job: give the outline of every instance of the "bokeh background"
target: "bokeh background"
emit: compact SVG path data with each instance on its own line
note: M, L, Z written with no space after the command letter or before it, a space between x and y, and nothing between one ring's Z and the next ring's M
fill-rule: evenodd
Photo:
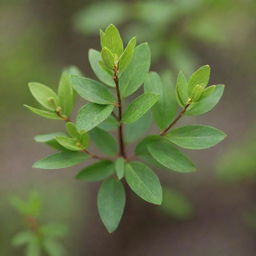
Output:
M13 235L25 226L24 219L10 206L9 198L14 195L26 198L31 191L37 191L43 199L41 222L59 221L69 226L69 232L62 242L67 250L67 255L77 256L120 255L153 256L157 255L188 256L254 256L256 252L256 139L255 107L256 93L255 87L256 51L256 0L187 0L129 1L35 0L0 0L0 89L1 101L0 106L1 128L0 160L0 255L6 256L23 255L23 249L12 248L11 241ZM50 121L36 116L26 110L22 104L35 104L28 90L27 83L31 81L38 81L56 88L61 71L66 67L72 65L78 66L86 76L94 77L89 67L87 56L89 47L99 49L99 29L104 28L111 23L115 24L120 29L125 40L135 34L140 42L148 41L153 54L151 70L162 72L171 72L174 84L177 73L181 68L187 75L203 64L210 64L212 68L211 82L215 84L222 83L227 84L224 96L216 108L209 113L199 117L186 117L181 123L198 123L209 124L223 130L228 134L228 138L219 145L209 150L188 152L198 167L198 172L184 175L159 171L162 183L169 189L170 195L169 207L165 210L145 203L132 196L119 229L109 236L99 219L96 207L96 196L98 184L88 184L74 180L77 168L52 171L45 171L31 168L32 163L52 151L45 146L36 144L33 140L33 135L63 130L62 125L57 121Z

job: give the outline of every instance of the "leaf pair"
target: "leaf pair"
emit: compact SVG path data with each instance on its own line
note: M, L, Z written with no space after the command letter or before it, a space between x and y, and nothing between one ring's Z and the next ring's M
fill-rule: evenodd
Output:
M34 97L46 110L44 110L25 105L25 106L34 113L49 119L53 119L57 120L66 119L71 115L73 109L74 103L74 99L73 90L72 86L70 82L70 74L80 74L79 70L73 67L71 67L63 72L60 79L59 84L58 91L58 95L50 88L40 83L33 82L29 83L29 88L31 92Z
M210 75L210 66L206 65L200 68L192 74L188 81L185 76L182 72L179 73L176 84L176 98L178 103L184 108L187 104L191 104L190 105L184 115L199 115L205 113L209 111L217 104L221 97L223 93L224 89L224 85L214 85L206 87L209 81Z

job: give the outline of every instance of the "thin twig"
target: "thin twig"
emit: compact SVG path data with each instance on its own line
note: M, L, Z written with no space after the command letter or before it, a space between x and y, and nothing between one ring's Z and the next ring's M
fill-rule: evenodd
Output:
M188 103L178 115L169 126L160 133L160 136L164 136L179 120L184 114L189 106L190 106L190 103Z
M123 129L123 125L121 121L122 119L122 100L120 92L118 74L118 68L116 65L114 68L114 72L113 79L115 83L117 99L118 115L118 119L119 123L118 132L119 150L119 154L125 158L126 158L125 146L124 141Z

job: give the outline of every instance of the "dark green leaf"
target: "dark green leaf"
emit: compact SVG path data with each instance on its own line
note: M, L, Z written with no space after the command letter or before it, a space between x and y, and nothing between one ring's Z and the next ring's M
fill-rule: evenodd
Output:
M119 72L123 72L130 63L133 57L134 51L136 44L136 37L133 37L129 42L126 48L120 58L119 63Z
M40 116L50 119L58 120L62 120L55 112L51 112L39 109L26 105L23 105L27 108L34 113Z
M107 180L102 184L98 193L97 201L98 209L101 219L108 231L108 232L113 233L111 232L115 231L119 224L124 210L126 198L125 200L125 191L123 186L121 182L112 178L111 178Z
M70 116L72 112L74 104L74 99L73 90L72 86L70 82L70 74L67 72L63 72L61 76L58 89L58 93L60 105L63 114L67 115L65 116Z
M81 170L76 176L77 179L88 181L92 182L102 180L110 176L114 173L114 166L113 162L106 160L104 160L88 166Z
M133 191L140 197L146 201L155 204L160 205L162 201L162 188L159 180L155 173L147 166L144 164L140 162L130 162L132 163L126 165L125 178L128 184Z
M58 104L58 97L54 91L50 88L42 84L34 82L32 82L28 84L30 90L35 99L44 107L49 110L55 110Z
M120 87L121 93L123 97L126 97L132 94L139 89L139 88L143 83L144 82L150 67L151 58L150 49L147 43L143 43L135 48L134 55L132 60L128 66L122 74L120 78Z
M94 80L83 77L75 76L71 76L71 81L74 88L80 96L89 101L94 103L101 104L113 104L115 103L115 99L105 86L98 82Z
M128 124L126 125L124 130L125 132L125 141L128 143L134 142L135 141L146 133L149 129L151 125L152 121L151 112L147 112L147 113L140 118L140 119L133 123Z
M150 93L145 93L136 98L134 101L132 101L126 110L123 116L122 121L122 122L127 123L132 123L139 119L140 118L157 102L159 98L159 95L154 94Z
M223 132L215 128L209 126L195 125L189 125L187 126L181 127L173 130L164 136L169 139L168 140L181 147L189 149L203 149L211 147L215 145L224 139L226 136Z
M70 167L86 161L89 157L88 155L82 152L60 152L46 157L38 161L33 164L33 168L48 169L57 169Z
M108 155L114 156L117 154L118 150L117 144L115 140L112 135L105 131L99 128L96 127L90 131L89 134L91 138L96 145L99 150Z
M176 104L174 96L174 89L173 89L171 84L164 84L161 80L160 76L155 72L150 72L145 81L144 85L144 89L146 93L153 93L159 95L159 99L157 103L153 106L152 110L153 112L153 116L156 123L161 130L167 127L173 119L176 112Z
M191 94L194 87L199 84L200 85L203 87L206 87L209 81L210 75L210 66L208 65L206 65L201 67L192 74L188 82L188 89L189 95Z
M89 131L101 123L110 116L110 115L113 110L114 106L112 105L100 105L92 103L88 104L87 104L80 109L77 116L76 121L76 125L79 131L80 130Z
M89 60L91 67L93 70L98 79L102 82L109 86L114 87L115 87L115 84L111 75L106 71L99 65L99 61L101 60L101 56L100 52L97 51L93 49L90 49L89 52Z
M125 169L125 162L124 158L119 157L121 158L116 159L115 164L115 171L118 178L121 179L124 177Z
M213 108L215 107L215 106L219 101L223 94L224 90L224 85L216 85L216 88L212 94L207 97L202 99L197 102L191 104L185 113L185 115L191 116L204 114L205 113L209 111Z
M178 172L184 173L191 172L195 171L195 167L191 161L182 153L176 148L174 146L167 142L161 141L154 141L148 145L148 149L153 158L161 164L167 168Z

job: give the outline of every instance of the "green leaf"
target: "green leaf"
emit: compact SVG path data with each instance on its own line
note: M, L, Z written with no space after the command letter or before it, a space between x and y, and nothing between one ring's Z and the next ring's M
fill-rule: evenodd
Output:
M146 93L141 95L131 102L124 114L122 120L123 123L132 123L139 119L140 118L157 102L159 98L159 95L154 94L150 93Z
M119 62L119 72L123 72L127 67L130 63L132 59L134 54L134 50L136 45L136 37L133 37L128 43L128 44L123 53L120 57Z
M66 68L65 69L64 71L71 75L77 75L82 76L82 72L80 71L78 67L72 65Z
M91 102L99 104L113 104L115 103L115 99L112 95L104 85L94 80L83 77L75 76L71 76L71 81L74 88L81 97Z
M176 148L174 146L167 142L161 141L154 141L148 145L148 149L153 158L161 164L167 168L177 172L186 173L195 171L195 167L191 161L182 153Z
M50 88L40 83L32 82L28 84L31 93L38 102L44 107L49 110L55 110L58 104L58 97L54 91Z
M188 89L189 95L191 94L194 87L199 84L203 87L206 87L209 81L210 75L210 66L208 65L206 65L201 67L192 74L188 82Z
M67 132L69 135L70 136L73 138L80 139L81 135L77 129L74 123L70 122L67 122L66 124L66 128Z
M118 125L118 122L114 116L110 115L109 117L100 124L99 123L98 127L106 131L112 131L116 129L117 129Z
M51 224L41 225L39 229L40 233L44 235L45 237L50 238L58 238L63 237L63 236L68 234L68 229L66 225L59 223L49 223Z
M90 49L89 52L89 61L92 69L99 80L109 86L114 87L115 87L115 84L111 75L103 69L102 68L99 64L99 62L101 59L101 54L100 52L93 49Z
M29 198L27 204L27 214L34 217L38 217L40 213L42 206L42 200L38 193L36 192L31 192L29 196Z
M210 86L205 89L204 90L202 94L201 95L200 100L201 100L208 97L209 96L215 91L216 87L216 85L211 85L213 86Z
M124 158L120 157L121 158L117 158L115 162L115 171L118 178L119 179L121 180L124 176L125 170L125 162Z
M89 134L92 140L96 145L99 150L106 154L111 156L115 156L116 155L118 151L118 147L116 141L111 134L99 128L96 127L90 131Z
M143 136L149 129L151 125L152 121L151 112L147 112L147 113L140 118L140 119L133 123L128 124L126 125L124 130L125 134L124 133L125 142L130 143L135 141L139 138Z
M181 220L182 221L190 219L193 215L194 213L194 209L191 202L182 194L176 190L168 188L164 188L163 191L163 201L161 207L161 208L164 212L177 220Z
M63 72L60 79L58 90L59 101L62 112L64 114L67 116L70 116L72 112L74 104L74 95L72 86L70 82L70 74L67 72Z
M128 164L126 165L125 178L130 188L140 197L146 201L151 203L154 204L160 205L162 201L162 188L159 180L155 173L147 166L144 164L140 162L135 162L135 161Z
M34 237L34 234L30 231L25 231L21 232L18 232L20 233L16 234L12 240L12 245L15 246L20 246L30 242Z
M115 57L112 53L108 48L104 47L101 52L101 56L103 61L107 68L111 69L112 70L113 70L115 63Z
M123 186L121 182L112 178L111 178L102 183L98 193L97 200L98 209L100 216L101 219L108 231L108 232L113 233L111 232L115 231L119 224L124 210L126 198L125 200L125 191Z
M43 243L44 248L47 253L47 255L52 256L62 256L66 255L66 251L62 245L62 244L51 239L46 239Z
M101 44L102 48L106 47L107 48L114 54L116 54L119 58L123 52L123 43L119 32L117 28L112 24L107 27L107 29L101 35Z
M70 167L76 165L85 161L89 158L89 156L83 152L61 152L51 155L48 156L38 161L33 164L33 168L48 169L58 169Z
M136 47L134 53L133 59L123 73L121 74L119 84L120 82L120 86L121 94L123 97L127 97L132 94L139 89L139 88L143 83L144 82L147 75L150 67L151 57L150 49L147 43L143 43Z
M224 85L216 85L216 88L212 94L207 97L202 99L197 102L193 103L190 105L185 113L185 115L191 116L204 114L205 113L209 111L213 108L215 107L215 106L219 101L223 94L224 90Z
M58 136L57 135L56 140L60 145L69 150L74 151L79 151L85 148L81 145L80 147L77 143L79 142L76 139L63 136Z
M174 91L171 85L172 84L164 84L161 79L159 75L155 72L150 72L147 77L144 84L144 91L147 93L152 93L157 94L159 95L159 99L157 103L153 106L152 110L153 112L153 116L156 123L161 130L165 128L170 124L174 117L176 112L176 104L174 96Z
M168 139L168 140L177 145L184 148L191 149L205 149L213 146L217 144L225 138L226 136L223 132L215 128L209 126L195 125L190 125L182 127L173 130L164 136Z
M62 120L55 112L51 112L43 110L36 108L26 105L23 105L27 108L34 113L40 116L47 118L47 119Z
M110 176L114 173L114 163L108 160L103 160L88 166L83 169L76 175L76 179L78 179L93 182L102 180Z
M180 71L177 78L176 87L176 97L177 101L181 107L184 107L188 102L188 83L186 78L183 72Z
M28 245L26 250L26 254L24 255L29 256L40 256L41 254L39 239L38 238L34 236L34 240L33 238L30 243Z
M89 131L101 123L106 119L107 119L113 110L114 106L112 105L100 105L92 103L88 104L87 104L80 109L77 116L76 121L76 125L79 131L80 130Z

